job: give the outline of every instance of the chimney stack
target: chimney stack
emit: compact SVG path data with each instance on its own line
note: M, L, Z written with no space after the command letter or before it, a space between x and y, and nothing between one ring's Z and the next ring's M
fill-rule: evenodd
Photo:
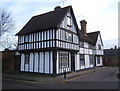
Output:
M117 46L114 46L114 49L117 49Z
M81 30L85 33L86 33L86 26L87 22L85 20L81 20L83 21L80 21L81 26Z
M56 10L61 9L61 6L57 6L53 9Z

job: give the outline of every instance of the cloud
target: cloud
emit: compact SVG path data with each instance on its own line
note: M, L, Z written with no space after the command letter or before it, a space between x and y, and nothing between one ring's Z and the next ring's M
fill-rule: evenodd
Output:
M75 13L76 19L78 23L79 28L80 26L79 21L85 19L87 22L87 30L88 32L99 31L101 32L102 39L106 42L107 40L110 41L110 40L112 41L113 39L117 41L118 35L118 23L117 25L118 17L118 11L117 6L118 8L118 1L120 0L2 0L2 3L3 7L7 8L8 10L12 12L13 18L15 19L16 23L16 29L14 33L16 33L29 21L32 16L44 13L50 11L54 10L54 7L58 5L65 6L72 5L74 13ZM114 45L116 42L113 41ZM105 45L109 45L107 44L105 43ZM108 41L107 43L109 43Z

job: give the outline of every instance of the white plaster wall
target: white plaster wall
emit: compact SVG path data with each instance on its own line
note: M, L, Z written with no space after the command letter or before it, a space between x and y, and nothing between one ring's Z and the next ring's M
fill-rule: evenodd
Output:
M89 64L90 66L89 61L89 55L85 55L85 68L89 68Z
M39 52L40 58L40 62L39 67L40 65L39 70L40 71L38 72L43 73L43 56L44 58L43 52Z
M29 67L29 71L32 72L33 72L33 53L30 53L30 60L29 64L30 62Z
M50 74L54 73L53 72L53 52L51 50L50 55L50 60L51 58L50 63Z
M57 51L57 55L56 66L56 72L58 75L59 71L59 53Z
M75 54L77 55L77 59L75 63L76 63L76 70L80 70L80 59L79 54Z
M49 73L49 52L45 52L45 73Z
M25 71L28 72L28 70L29 64L24 64L25 66Z
M24 71L24 67L25 57L24 53L21 53L21 60L20 71Z
M35 58L34 62L35 60L34 65L34 72L38 72L38 52L35 52L34 54Z

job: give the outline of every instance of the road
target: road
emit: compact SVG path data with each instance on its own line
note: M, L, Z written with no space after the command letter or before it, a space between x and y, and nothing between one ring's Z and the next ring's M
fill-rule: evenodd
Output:
M67 80L55 83L38 82L27 81L21 80L5 79L2 80L3 89L118 89L118 80L115 75L115 74L118 70L118 68L114 67L109 67L111 68L106 68L89 74L77 77L71 79L67 79Z

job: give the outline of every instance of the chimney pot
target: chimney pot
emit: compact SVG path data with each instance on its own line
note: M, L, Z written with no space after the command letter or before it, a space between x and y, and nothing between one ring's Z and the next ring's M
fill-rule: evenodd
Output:
M114 49L117 49L117 46L115 46Z
M53 9L56 10L61 9L61 6L57 6Z

